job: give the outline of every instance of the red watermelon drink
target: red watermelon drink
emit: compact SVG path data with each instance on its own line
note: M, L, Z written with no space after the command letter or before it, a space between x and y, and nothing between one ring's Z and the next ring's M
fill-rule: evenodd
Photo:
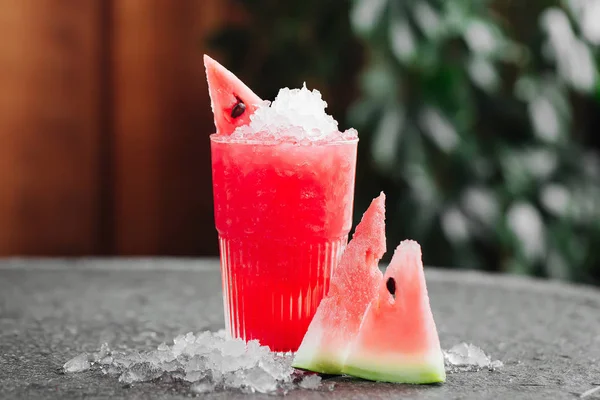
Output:
M335 121L324 112L326 105L317 91L282 89L273 104L264 103L240 81L213 60L205 58L217 133L211 135L211 148L215 221L219 235L226 327L232 336L247 340L256 339L274 351L293 351L297 350L321 300L327 292L331 275L346 244L351 225L357 142L356 131L339 132Z

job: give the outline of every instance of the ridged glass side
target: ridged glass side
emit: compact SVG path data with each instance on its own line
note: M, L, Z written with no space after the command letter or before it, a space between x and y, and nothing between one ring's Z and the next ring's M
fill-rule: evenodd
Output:
M295 351L299 346L320 301L327 292L332 272L347 242L347 236L333 240L307 243L279 240L220 237L221 266L223 289L225 321L227 331L234 337L246 340L258 339L262 344L267 345L274 351Z

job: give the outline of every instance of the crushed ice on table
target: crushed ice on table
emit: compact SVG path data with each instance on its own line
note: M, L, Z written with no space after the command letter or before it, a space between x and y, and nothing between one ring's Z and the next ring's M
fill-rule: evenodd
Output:
M177 381L190 383L189 389L192 393L199 394L222 390L236 389L246 393L284 393L295 388L318 389L321 385L321 379L318 375L297 371L291 365L293 358L293 353L274 353L254 339L247 343L240 339L228 339L224 331L214 332L207 331L197 334L189 333L175 337L172 346L162 342L156 349L144 352L130 351L126 352L111 350L106 343L95 353L83 353L68 361L63 367L63 371L67 373L81 372L89 369L100 371L105 375L117 378L119 382L128 385L159 380L163 382Z
M299 385L301 388L314 390L319 388L321 384L321 377L318 375L315 374L311 375L305 375L300 382Z
M135 383L156 381L167 382L177 381L189 384L190 393L201 394L224 390L239 390L245 393L284 393L297 388L312 390L333 390L335 383L324 384L321 377L317 374L299 371L292 368L293 353L274 353L254 339L247 343L240 339L228 339L224 330L215 332L189 333L175 337L172 346L162 342L156 349L143 352L111 350L105 342L97 352L79 354L64 364L63 369L64 373L74 373L92 370L113 377L123 384L130 385ZM503 366L501 361L494 361L479 348L471 344L461 343L444 352L446 369L449 373L469 371L477 371L483 369L494 370Z
M65 363L63 367L64 371L68 373L82 372L88 370L90 367L90 363L88 360L88 356L85 352L76 356L70 360Z
M503 366L502 362L498 360L492 361L491 357L485 354L483 350L475 345L469 344L463 342L454 346L450 349L443 352L446 368L450 372L474 371L478 371L485 368L489 370L495 370Z
M210 380L202 380L193 384L190 388L190 389L193 393L200 394L214 392L216 388L216 386L214 382Z
M327 140L343 140L354 139L358 136L354 129L350 129L344 132L338 132L338 122L324 111L328 104L322 98L321 93L317 90L308 90L305 85L300 89L282 88L273 102L269 106L269 102L264 102L250 117L251 122L247 125L238 127L229 138L234 139L282 140L307 141L307 142Z

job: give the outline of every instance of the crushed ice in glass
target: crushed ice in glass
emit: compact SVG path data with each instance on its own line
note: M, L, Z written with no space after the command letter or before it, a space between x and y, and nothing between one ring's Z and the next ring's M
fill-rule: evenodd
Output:
M353 128L339 133L337 121L325 112L327 104L322 98L321 93L317 90L308 90L305 85L300 89L281 88L273 103L265 102L250 117L251 122L247 125L237 127L229 139L252 140L291 140L309 143L315 141L346 140L357 138L357 133Z
M502 362L498 360L493 361L489 355L485 354L483 350L475 345L469 344L463 342L454 346L450 349L443 352L445 361L446 369L449 372L478 371L482 369L495 370L503 366Z
M239 390L245 393L285 393L296 388L316 390L321 386L321 378L317 375L295 370L291 365L293 358L293 353L274 353L254 340L247 343L240 339L227 339L224 330L216 332L189 333L175 337L172 346L162 342L156 349L144 352L130 351L126 352L111 350L106 343L95 353L82 353L64 364L63 371L67 373L80 372L91 369L116 378L122 383L128 385L142 382L159 381L173 381L188 382L190 392L200 394L223 390Z

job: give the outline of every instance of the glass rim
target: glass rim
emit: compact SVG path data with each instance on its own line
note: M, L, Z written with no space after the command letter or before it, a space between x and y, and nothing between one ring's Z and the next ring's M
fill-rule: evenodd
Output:
M278 140L274 139L270 140L246 139L232 138L227 135L220 135L216 133L209 135L211 142L219 143L245 145L266 145L264 146L282 145L309 146L313 145L317 146L336 145L353 144L358 143L359 139L358 137L350 139L345 139L304 141L284 140Z

